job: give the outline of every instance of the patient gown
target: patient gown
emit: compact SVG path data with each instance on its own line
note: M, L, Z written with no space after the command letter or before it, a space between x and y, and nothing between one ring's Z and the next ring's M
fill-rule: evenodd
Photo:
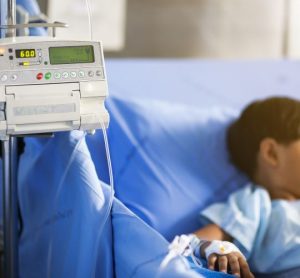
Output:
M258 273L272 273L295 268L300 266L300 201L274 200L271 199L267 191L263 188L249 183L247 186L235 192L231 195L226 203L216 203L201 212L201 219L205 222L212 222L218 225L234 238L234 242L241 250L247 258L252 271Z

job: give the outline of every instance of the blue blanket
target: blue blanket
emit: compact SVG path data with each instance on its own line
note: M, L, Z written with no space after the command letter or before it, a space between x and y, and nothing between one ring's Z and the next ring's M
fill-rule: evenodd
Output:
M180 257L175 259L167 268L160 270L159 266L167 251L168 242L158 233L131 212L118 200L114 198L112 214L107 214L110 201L110 191L108 187L99 182L95 168L86 144L83 133L74 131L70 133L57 133L53 139L26 139L25 153L22 155L19 168L19 200L23 223L23 228L20 240L20 277L113 277L115 272L117 277L203 277L199 275L204 273L206 277L226 277L226 275L199 268L194 272L195 267L187 263L186 259Z

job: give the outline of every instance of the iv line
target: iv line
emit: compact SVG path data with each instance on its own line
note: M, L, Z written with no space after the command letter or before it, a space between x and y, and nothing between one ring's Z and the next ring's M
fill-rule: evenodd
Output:
M101 120L101 127L103 134L104 141L106 153L107 162L108 166L109 173L110 187L111 185L110 192L110 200L109 204L104 220L105 221L103 225L104 226L108 218L112 208L112 206L114 195L114 184L112 167L110 153L109 146L108 142L106 129L104 124Z
M93 33L92 18L91 7L90 2L89 0L85 0L86 4L86 5L88 16L89 27L90 37L91 42L93 39Z
M114 183L113 176L111 160L109 147L108 142L107 134L105 126L103 122L101 122L101 128L103 132L103 134L105 146L107 160L109 172L110 185L113 187L114 187Z

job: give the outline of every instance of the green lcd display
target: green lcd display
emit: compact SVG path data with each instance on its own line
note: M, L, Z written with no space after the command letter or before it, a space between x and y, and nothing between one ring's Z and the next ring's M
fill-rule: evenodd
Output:
M94 54L94 49L92 45L89 45L85 46L76 46L54 47L49 47L50 64L54 65L65 64L89 63L93 63L95 61Z

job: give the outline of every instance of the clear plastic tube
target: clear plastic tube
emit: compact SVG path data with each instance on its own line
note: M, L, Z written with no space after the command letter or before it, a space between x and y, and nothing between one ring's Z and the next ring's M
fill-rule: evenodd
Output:
M103 232L104 229L107 222L111 215L112 205L113 207L114 193L114 183L112 167L110 153L107 135L105 124L101 121L101 127L103 135L105 147L106 156L109 173L110 187L110 193L109 202L106 210L104 216L103 220L101 224L101 227L99 227L99 233L97 238L95 242L99 243L100 240L106 240L102 238ZM96 277L96 269L95 267L93 277Z
M105 125L102 121L101 124L101 126L103 134L104 141L106 153L106 157L108 166L109 174L110 185L111 187L109 205L104 219L103 226L105 225L106 221L107 221L112 208L113 201L114 195L114 183L112 167L110 153L108 141L107 134L106 130Z
M92 42L93 38L93 33L92 18L92 14L91 9L90 0L85 0L87 9L88 19L89 25L90 39Z

